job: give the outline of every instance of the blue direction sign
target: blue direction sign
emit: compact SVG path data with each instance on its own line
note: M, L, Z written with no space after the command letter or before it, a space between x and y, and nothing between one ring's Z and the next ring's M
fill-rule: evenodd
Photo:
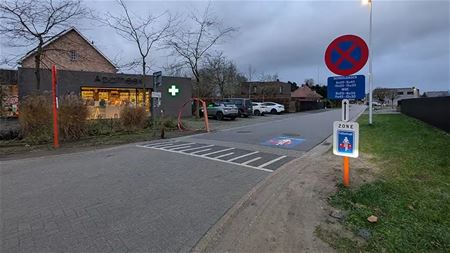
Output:
M351 75L349 76L336 76L328 78L327 87L327 97L330 99L363 99L365 96L365 75Z

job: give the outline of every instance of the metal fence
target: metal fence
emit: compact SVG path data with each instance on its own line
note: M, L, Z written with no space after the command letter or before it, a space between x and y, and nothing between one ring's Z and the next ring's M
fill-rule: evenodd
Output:
M427 123L443 130L450 133L450 95L445 97L419 98L401 100L399 103L401 112L406 115L416 118Z

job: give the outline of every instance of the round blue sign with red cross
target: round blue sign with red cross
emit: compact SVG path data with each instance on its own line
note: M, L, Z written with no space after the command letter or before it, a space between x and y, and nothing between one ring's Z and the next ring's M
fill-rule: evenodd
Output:
M357 72L364 67L367 61L369 54L369 50L367 45L363 39L357 36L353 35L343 35L333 40L327 48L325 54L325 62L330 71L338 75L346 76L351 75Z

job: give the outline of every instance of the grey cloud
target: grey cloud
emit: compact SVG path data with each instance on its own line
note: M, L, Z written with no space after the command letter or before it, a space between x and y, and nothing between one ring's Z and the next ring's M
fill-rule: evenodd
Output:
M367 6L362 6L359 0L352 1L290 1L286 2L272 1L215 1L211 3L212 13L223 21L225 26L239 27L239 33L219 45L214 50L222 50L246 73L249 63L259 72L273 73L278 72L280 79L301 82L306 78L314 78L325 84L326 77L335 75L328 71L324 63L324 53L327 46L334 38L344 34L357 34L368 42L369 20L369 10ZM392 1L374 0L373 19L373 64L375 85L391 87L398 86L414 85L423 90L441 90L450 89L449 73L450 69L450 1ZM116 35L111 29L86 22L81 25L80 30L111 58L121 54L123 62L137 57L135 46ZM166 1L162 2L150 1L130 1L130 7L136 15L151 13L159 14L166 10L179 16L201 11L208 2L204 1ZM98 1L87 3L99 13L106 11L119 12L113 1ZM151 57L156 68L171 61L167 51L154 51ZM367 73L367 65L360 73Z

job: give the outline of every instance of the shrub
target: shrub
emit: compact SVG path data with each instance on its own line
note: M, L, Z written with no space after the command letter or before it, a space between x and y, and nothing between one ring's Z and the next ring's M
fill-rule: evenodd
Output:
M52 106L50 94L45 92L46 93L37 93L24 97L20 104L20 111L19 118L21 133L26 140L34 144L38 144L47 142L51 141L52 137Z
M79 96L75 95L67 95L60 98L60 103L58 117L59 115L59 126L61 138L67 140L76 140L80 138L86 134L86 125L88 114L88 109L83 100Z
M93 120L89 120L87 123L87 133L89 136L104 135L110 135L114 133L122 131L122 128L121 123L119 119L97 119Z
M165 127L167 129L176 129L178 127L178 123L177 119L171 118L165 118L161 120L161 125Z
M147 114L144 107L136 106L125 106L121 109L120 114L120 121L122 125L126 131L134 131L139 129L143 129L146 126L147 122L147 118L146 114Z

